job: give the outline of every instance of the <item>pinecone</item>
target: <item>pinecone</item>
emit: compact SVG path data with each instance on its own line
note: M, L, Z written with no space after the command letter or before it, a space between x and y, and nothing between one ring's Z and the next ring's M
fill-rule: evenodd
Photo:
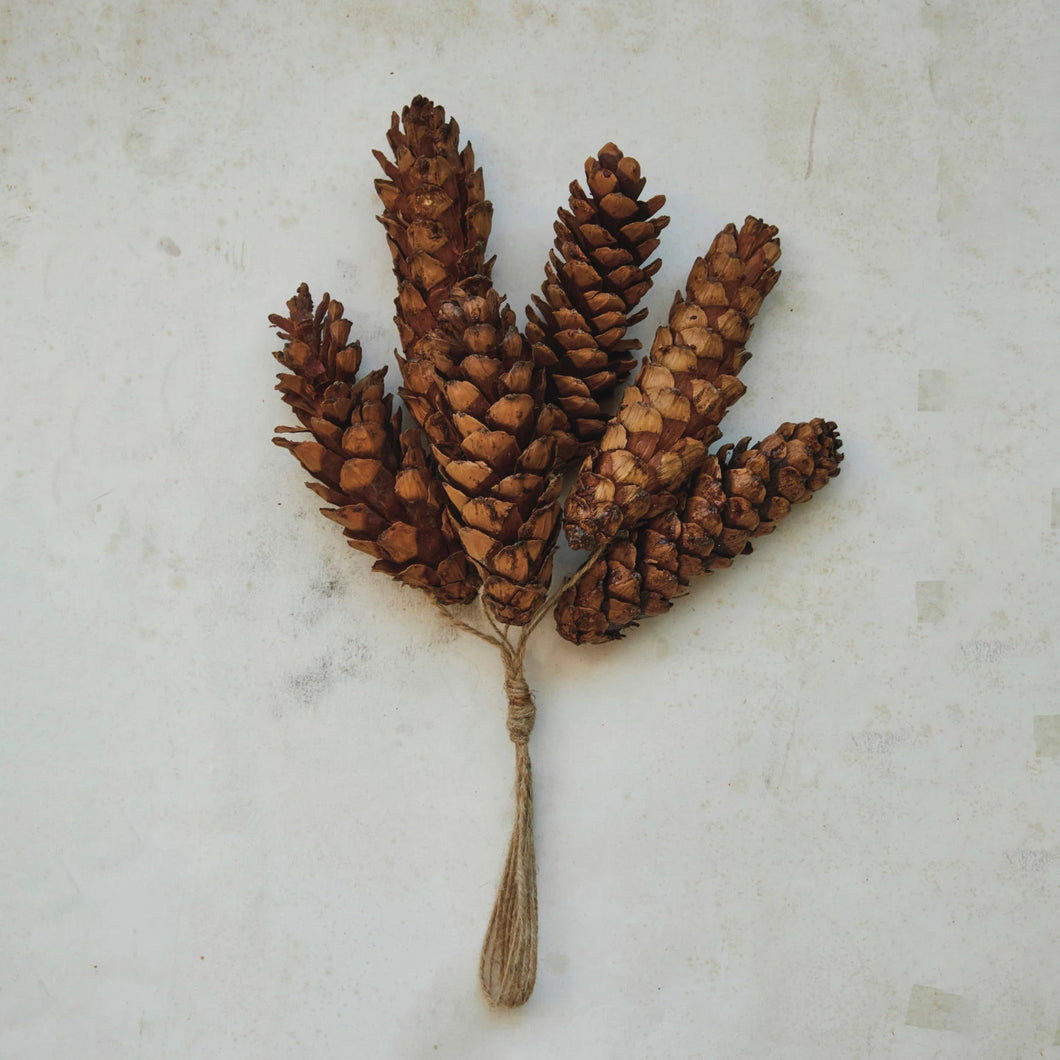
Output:
M303 427L277 427L282 434L310 434L314 440L296 441L280 436L273 442L290 450L318 481L307 485L335 508L320 510L343 527L351 546L376 558L375 569L432 592L443 603L470 601L476 591L477 579L469 568L447 511L441 486L435 479L417 430L401 432L401 413L392 413L392 397L384 392L385 367L355 381L361 360L360 345L347 343L352 324L342 318L343 306L325 294L316 310L305 283L288 303L289 317L269 316L286 345L274 355L290 372L280 374L278 388Z
M452 289L451 300L439 309L439 326L419 344L420 358L399 361L405 382L401 395L429 436L466 552L480 568L487 603L500 622L523 626L547 594L560 513L558 455L574 445L561 410L544 403L546 380L544 369L534 362L535 351L516 328L514 314L484 277L472 277Z
M489 275L493 263L485 260L486 243L491 229L492 205L485 197L481 169L476 169L471 144L458 150L459 126L455 120L445 121L445 109L418 95L399 117L395 111L387 138L395 158L393 163L380 151L373 152L388 178L374 182L385 211L380 219L386 229L399 287L396 321L403 350L414 357L416 342L437 327L439 310L457 282L475 274Z
M661 194L645 202L638 198L646 183L636 160L625 155L611 142L585 163L588 195L576 180L570 186L570 210L559 210L555 241L541 293L527 309L527 338L550 348L555 359L548 395L563 408L579 441L593 444L603 434L608 417L598 404L629 374L636 363L630 352L640 348L640 341L624 339L627 329L643 319L647 311L632 312L649 288L662 260L644 263L659 244L658 236L670 218L654 216L666 201Z
M593 549L677 503L676 491L705 460L708 446L720 436L718 425L731 404L746 391L736 374L750 356L743 347L752 329L751 321L779 276L772 266L781 253L777 229L749 216L739 233L731 223L715 239L705 258L697 259L690 272L685 296L676 295L667 326L658 329L650 352L634 385L628 388L601 441L599 454L587 458L566 504L565 529L572 548Z
M575 643L600 643L622 637L622 630L639 619L667 611L672 601L695 576L729 566L736 556L752 552L750 538L771 533L794 505L806 501L840 471L841 443L835 424L817 418L809 423L782 424L776 432L749 449L746 438L734 448L724 447L717 456L707 457L679 511L663 512L629 538L618 538L572 589L560 597L555 614L560 635Z

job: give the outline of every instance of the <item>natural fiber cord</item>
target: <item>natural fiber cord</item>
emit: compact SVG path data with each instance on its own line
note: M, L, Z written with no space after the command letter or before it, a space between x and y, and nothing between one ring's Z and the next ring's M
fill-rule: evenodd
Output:
M515 819L507 856L481 955L480 972L482 985L491 1005L510 1008L522 1005L532 993L536 979L538 918L535 856L533 830L533 786L528 741L535 719L535 706L523 673L522 651L516 651L506 659L505 687L508 694L508 731L516 750Z
M538 921L536 866L533 831L533 785L528 743L536 718L536 707L524 674L524 659L530 636L564 591L572 590L603 553L601 547L533 614L513 644L483 602L482 611L493 632L488 634L456 616L435 598L435 607L453 626L499 648L504 664L504 685L508 701L507 728L516 751L515 818L507 855L481 955L480 976L483 989L492 1007L515 1008L527 1002L536 981Z

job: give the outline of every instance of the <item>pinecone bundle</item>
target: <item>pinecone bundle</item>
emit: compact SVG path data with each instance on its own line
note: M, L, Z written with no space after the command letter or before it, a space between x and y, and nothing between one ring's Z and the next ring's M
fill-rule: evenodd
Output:
M597 455L586 459L566 505L566 533L572 548L592 549L659 512L671 509L678 503L675 492L706 458L708 445L720 436L718 425L731 404L746 391L736 374L750 356L744 347L754 317L779 276L772 266L781 253L776 228L749 217L738 234L732 223L716 237L706 256L696 260L689 275L685 296L676 296L666 326L658 329L648 358L634 384L626 390L618 412L608 425Z
M570 210L561 209L555 227L556 236L540 297L533 296L533 306L527 306L527 337L548 347L556 358L550 379L550 396L554 396L569 418L574 434L583 442L594 442L603 434L608 417L599 404L630 373L636 362L630 353L641 347L638 340L624 338L628 329L645 318L647 311L632 312L652 285L652 278L661 266L661 259L644 264L659 244L658 236L670 218L654 216L666 201L661 194L645 202L638 198L646 183L638 163L610 143L584 164L588 194L576 180L570 187Z
M661 263L650 260L670 219L658 215L665 198L640 199L646 183L637 162L609 143L585 165L586 186L570 184L569 209L561 209L540 296L533 296L524 332L491 281L492 261L485 257L493 213L470 144L460 149L458 125L430 101L418 96L392 122L387 136L393 158L375 152L386 177L376 182L397 282L400 393L416 424L405 431L379 368L357 379L363 357L340 304L325 295L316 308L305 284L272 321L283 341L278 389L300 422L273 439L297 457L352 546L374 557L374 569L425 591L453 625L496 646L503 662L509 733L516 752L516 822L481 958L480 979L491 1003L512 1008L528 1000L536 978L537 909L529 739L537 709L523 670L528 639L554 603L558 633L576 644L611 642L644 618L666 612L697 576L728 566L839 472L841 442L834 422L784 423L765 440L714 449L725 412L746 390L739 378L753 321L777 278L778 230L752 217L724 229L694 265L613 417L601 405L632 372L640 343L628 333L647 313L637 309ZM556 544L561 525L571 546L593 552L559 592L549 595ZM464 621L450 607L479 598L483 622ZM564 505L562 471L579 454L584 460Z
M818 419L803 424L783 424L770 436L748 449L749 437L707 459L680 506L649 521L631 537L616 540L575 585L560 596L555 609L556 626L562 637L577 644L601 643L621 637L624 630L641 618L664 613L693 577L730 566L736 556L752 552L750 538L771 533L795 504L806 502L839 471L842 444L835 424Z

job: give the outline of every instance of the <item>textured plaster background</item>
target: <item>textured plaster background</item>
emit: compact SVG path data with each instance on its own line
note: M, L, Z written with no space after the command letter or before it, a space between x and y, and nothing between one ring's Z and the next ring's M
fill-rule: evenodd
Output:
M566 1057L1015 1058L1060 1055L1060 704L1056 701L1058 216L1058 15L1045 3L529 2L20 2L0 3L0 327L4 377L0 683L0 1055L6 1058ZM647 303L656 321L717 228L752 211L781 226L784 274L751 339L750 392L725 421L729 440L818 414L839 421L848 453L842 476L747 558L614 647L574 649L543 627L527 663L540 708L535 738L542 954L536 994L521 1012L491 1014L477 993L477 958L510 827L513 758L502 720L499 663L486 645L452 632L420 597L374 575L322 517L294 462L268 443L281 412L266 320L303 280L344 300L371 367L391 359L392 282L372 184L390 113L420 91L446 105L475 145L495 208L496 279L520 310L539 283L555 210L587 155L614 138L669 198L663 268Z

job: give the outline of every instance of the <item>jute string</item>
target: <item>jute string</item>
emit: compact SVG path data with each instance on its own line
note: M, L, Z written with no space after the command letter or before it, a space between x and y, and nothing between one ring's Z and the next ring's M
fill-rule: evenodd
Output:
M448 608L437 602L438 609L453 625L499 648L504 665L504 686L508 701L507 728L516 753L515 818L507 855L481 955L480 972L482 986L491 1005L508 1008L519 1007L530 997L536 981L538 921L536 869L533 830L533 785L528 743L537 712L523 669L528 638L562 593L573 586L602 554L602 548L595 551L577 572L538 609L513 643L509 638L507 627L501 629L480 597L483 613L492 631L487 633L456 617Z
M528 742L535 720L536 707L523 673L523 652L525 639L519 649L504 654L505 670L504 684L508 699L507 728L516 753L515 818L506 859L480 958L480 975L483 988L491 1004L508 1008L520 1006L529 998L536 980L538 917L533 821L533 787Z

